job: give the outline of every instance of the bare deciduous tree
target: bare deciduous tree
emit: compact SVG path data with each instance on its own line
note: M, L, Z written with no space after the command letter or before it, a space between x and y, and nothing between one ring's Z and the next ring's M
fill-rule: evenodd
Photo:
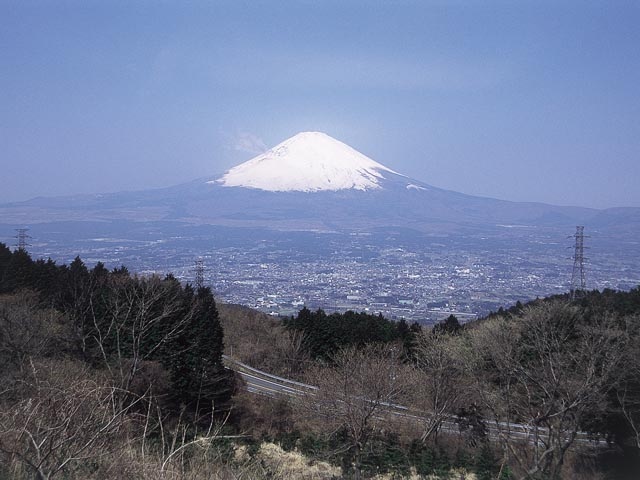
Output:
M430 438L437 439L437 435L443 423L453 415L465 390L463 371L458 355L459 348L457 344L461 341L459 336L437 331L425 331L417 335L415 349L415 363L410 400L412 405L422 413L423 430L420 441L425 442Z
M640 448L640 318L633 316L626 319L629 344L625 351L624 366L624 370L621 375L616 390L616 395L620 408L621 413L627 422L633 433L633 440L637 448Z
M306 363L310 361L310 357L304 345L304 332L299 330L284 330L276 339L277 356L282 360L284 364L282 369L288 377L297 377L304 369Z
M0 365L6 369L20 369L25 365L28 358L48 354L53 349L60 349L66 342L66 337L70 334L58 312L52 309L45 309L39 308L37 295L29 291L21 291L15 294L2 296L0 303Z
M525 478L560 478L566 452L574 444L581 427L587 419L606 408L606 396L613 386L621 364L625 336L608 315L593 319L589 324L579 320L578 308L560 301L529 308L518 319L491 319L469 333L466 365L469 378L475 379L475 393L484 408L491 416L493 432L496 432L509 454L523 469ZM524 436L523 440L517 440L517 432ZM524 443L529 448L518 448Z
M115 365L123 389L128 391L143 361L153 357L156 351L181 332L190 319L191 311L184 310L184 304L181 300L179 286L155 276L146 278L113 278L110 293L103 308L105 310L98 315L92 308L93 325L91 331L93 343L101 353L106 368L112 369L114 365L113 356L116 360ZM108 352L104 349L108 345L114 352ZM165 328L158 328L164 322L168 323Z
M370 345L363 348L349 347L339 350L333 358L331 366L311 368L307 374L307 382L318 386L316 394L299 397L299 402L305 415L312 415L325 432L332 434L341 430L345 432L348 439L347 449L351 451L356 479L360 478L363 452L373 435L380 432L389 422L389 406L400 402L406 389L406 376L399 361L400 348L386 345Z
M50 360L46 362L30 360L23 374L13 382L12 387L0 393L0 450L10 459L16 459L29 466L40 480L50 479L70 466L108 453L114 446L114 437L122 431L128 421L127 413L141 398L134 399L123 407L118 398L121 394L118 388L111 386L107 381L76 362Z

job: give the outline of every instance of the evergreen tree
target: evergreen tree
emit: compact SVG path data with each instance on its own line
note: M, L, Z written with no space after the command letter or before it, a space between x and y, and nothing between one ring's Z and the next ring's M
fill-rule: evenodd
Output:
M34 268L32 259L26 250L22 249L18 249L12 253L8 263L5 269L0 287L0 291L5 292L12 292L21 288L32 288L34 281Z
M198 418L211 412L212 404L216 408L225 408L231 394L230 377L226 372L222 363L223 345L223 333L214 299L210 288L204 287L198 289L193 298L191 311L188 320L183 327L180 334L172 341L169 347L174 353L166 358L168 361L175 398Z
M339 348L354 345L360 347L370 343L388 343L401 338L400 330L395 322L385 319L381 314L373 315L362 312L349 311L342 313L334 313L328 316L321 308L312 313L308 308L304 307L297 316L284 321L286 328L300 331L304 333L304 347L311 357L330 360L332 356Z
M12 255L11 251L4 243L0 242L0 282L2 281L5 272L11 259Z
M439 333L458 334L462 327L455 315L452 314L444 320L436 324L433 328L434 333Z
M130 275L128 268L126 266L122 265L121 267L117 267L112 270L112 274L125 277L129 277Z
M39 259L35 262L34 269L34 287L41 295L41 297L49 303L53 303L53 300L60 288L60 269L53 260L49 258L48 260Z
M91 275L95 278L104 278L108 276L109 272L108 270L102 262L97 262L93 269L92 268Z
M476 459L476 472L479 480L491 480L495 478L497 462L493 451L488 442L484 442Z

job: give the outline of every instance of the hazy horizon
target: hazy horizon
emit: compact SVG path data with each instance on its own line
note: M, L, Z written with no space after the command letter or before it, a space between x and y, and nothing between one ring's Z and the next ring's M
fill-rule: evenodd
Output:
M640 110L639 3L622 1L529 1L514 3L502 1L296 2L83 2L71 0L53 3L41 1L1 2L0 56L4 68L0 81L0 137L3 147L1 204L37 197L159 188L221 173L302 131L323 131L391 169L437 187L492 198L600 208L640 205L640 161Z

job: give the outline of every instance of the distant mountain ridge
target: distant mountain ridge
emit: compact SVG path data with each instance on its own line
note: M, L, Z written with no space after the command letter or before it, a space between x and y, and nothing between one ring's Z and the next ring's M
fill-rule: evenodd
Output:
M167 188L96 195L77 195L69 197L41 198L0 206L0 223L13 225L63 221L106 221L123 220L140 222L165 221L197 225L245 226L281 230L341 231L369 231L384 228L404 228L425 232L461 232L479 228L548 227L572 228L579 224L618 230L640 232L640 208L631 208L599 210L590 208L557 206L530 202L512 202L468 195L438 188L403 175L369 158L343 143L319 132L303 132L283 142L272 149L222 174Z

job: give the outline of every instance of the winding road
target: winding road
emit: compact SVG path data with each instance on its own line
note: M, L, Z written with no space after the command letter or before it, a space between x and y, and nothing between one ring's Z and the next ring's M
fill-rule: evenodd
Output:
M247 391L252 393L273 396L283 395L292 396L300 396L312 394L319 389L314 386L274 375L257 369L223 354L225 366L240 375L246 386ZM534 427L524 424L500 422L486 422L487 435L491 440L496 440L505 435L510 438L521 439L530 443L541 442L540 438L547 434L547 429L543 427L537 427L537 441ZM393 415L401 417L411 421L423 422L428 413L411 410L405 406L394 404L385 404L386 411ZM581 446L604 447L608 445L607 441L600 437L596 437L586 432L577 432L575 442ZM461 424L462 418L454 415L449 415L447 420L443 421L440 427L441 431L457 434L461 432Z

